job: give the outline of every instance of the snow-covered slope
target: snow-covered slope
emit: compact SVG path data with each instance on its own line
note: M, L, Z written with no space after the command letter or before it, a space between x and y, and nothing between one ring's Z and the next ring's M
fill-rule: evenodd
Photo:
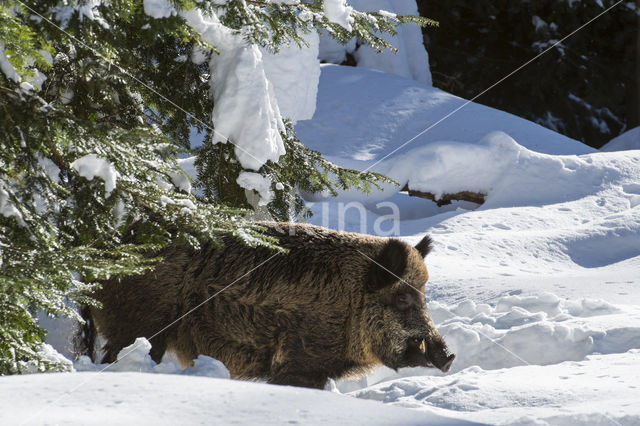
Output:
M511 114L475 103L470 103L446 119L442 119L464 104L465 100L428 85L394 75L366 69L333 65L323 65L321 73L317 104L313 119L298 122L296 130L301 140L310 147L320 151L336 162L359 169L363 169L378 161L430 126L435 126L392 155L400 155L427 143L437 141L450 141L475 143L492 131L503 131L530 150L550 154L582 154L596 151L579 142Z
M640 150L640 125L614 138L606 144L599 149L604 152L627 150Z

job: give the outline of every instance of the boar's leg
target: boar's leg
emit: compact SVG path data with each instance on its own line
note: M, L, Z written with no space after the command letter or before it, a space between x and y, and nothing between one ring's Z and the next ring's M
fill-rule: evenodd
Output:
M288 332L280 332L277 338L277 342L272 357L268 383L274 384L323 389L329 377L329 373L319 362L319 360L307 351L303 350L304 345L302 343L300 337Z
M324 372L300 371L297 372L285 370L276 374L268 380L268 383L272 384L294 386L320 389L324 389L326 383L328 379L328 375Z

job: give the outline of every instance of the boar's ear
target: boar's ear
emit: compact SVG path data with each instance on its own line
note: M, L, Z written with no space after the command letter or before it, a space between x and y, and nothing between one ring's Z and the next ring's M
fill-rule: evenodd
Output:
M406 244L398 240L390 239L385 245L377 257L371 263L367 275L367 280L366 284L369 291L375 291L387 286L391 285L398 281L405 271L407 266L407 248Z
M423 258L427 256L430 252L432 248L432 239L427 234L415 247L422 256Z

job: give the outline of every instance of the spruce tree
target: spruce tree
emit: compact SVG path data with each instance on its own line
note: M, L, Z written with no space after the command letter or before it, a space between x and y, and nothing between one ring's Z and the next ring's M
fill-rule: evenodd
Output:
M376 34L393 31L402 22L428 23L427 19L352 11L350 25L341 25L328 17L323 2L235 0L220 2L181 0L169 3L158 0L66 1L45 0L34 2L15 1L0 2L0 374L61 369L60 365L43 357L40 351L45 333L38 325L34 313L41 309L52 315L79 318L75 306L92 303L91 292L100 280L139 273L151 269L158 260L147 255L169 244L185 244L196 248L203 244L219 244L221 234L233 235L252 246L265 245L278 249L247 216L245 189L238 184L238 174L246 171L233 148L233 140L213 144L211 67L221 46L211 45L196 28L187 24L185 14L196 10L206 16L218 16L220 24L243 37L244 43L275 52L285 43L304 45L304 33L324 30L343 43L354 37L379 49L393 48ZM288 220L305 209L297 189L313 192L353 187L365 190L387 179L379 175L340 168L325 160L319 153L308 150L296 136L291 123L285 120L280 132L286 153L253 171L271 181L274 196L266 207L275 218ZM176 160L190 150L189 135L194 128L205 134L207 141L197 157L199 176L196 193ZM146 6L164 6L167 14L157 17L145 13ZM195 55L205 59L201 61L187 60Z

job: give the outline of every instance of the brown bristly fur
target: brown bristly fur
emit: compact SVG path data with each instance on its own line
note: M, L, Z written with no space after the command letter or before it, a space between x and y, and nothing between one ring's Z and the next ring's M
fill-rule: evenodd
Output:
M275 252L264 247L250 248L233 238L224 238L224 246L214 248L206 246L197 251L182 247L171 247L159 253L164 259L155 270L142 276L106 281L94 296L103 304L103 309L91 308L90 313L98 333L106 338L104 362L114 362L119 351L139 337L150 337L218 292L216 296L152 339L151 357L158 363L166 350L172 350L186 367L200 354L206 354L222 361L235 378L263 379L273 383L322 388L327 379L360 374L381 363L397 368L403 364L407 336L417 333L435 339L438 345L446 348L426 312L424 297L424 284L428 277L421 253L428 250L431 241L424 240L420 252L403 242L358 234L332 231L311 225L263 223L289 253L279 254L256 269ZM418 311L413 319L401 312L397 318L390 307L398 292L413 294ZM398 275L415 289L410 289L393 275Z

